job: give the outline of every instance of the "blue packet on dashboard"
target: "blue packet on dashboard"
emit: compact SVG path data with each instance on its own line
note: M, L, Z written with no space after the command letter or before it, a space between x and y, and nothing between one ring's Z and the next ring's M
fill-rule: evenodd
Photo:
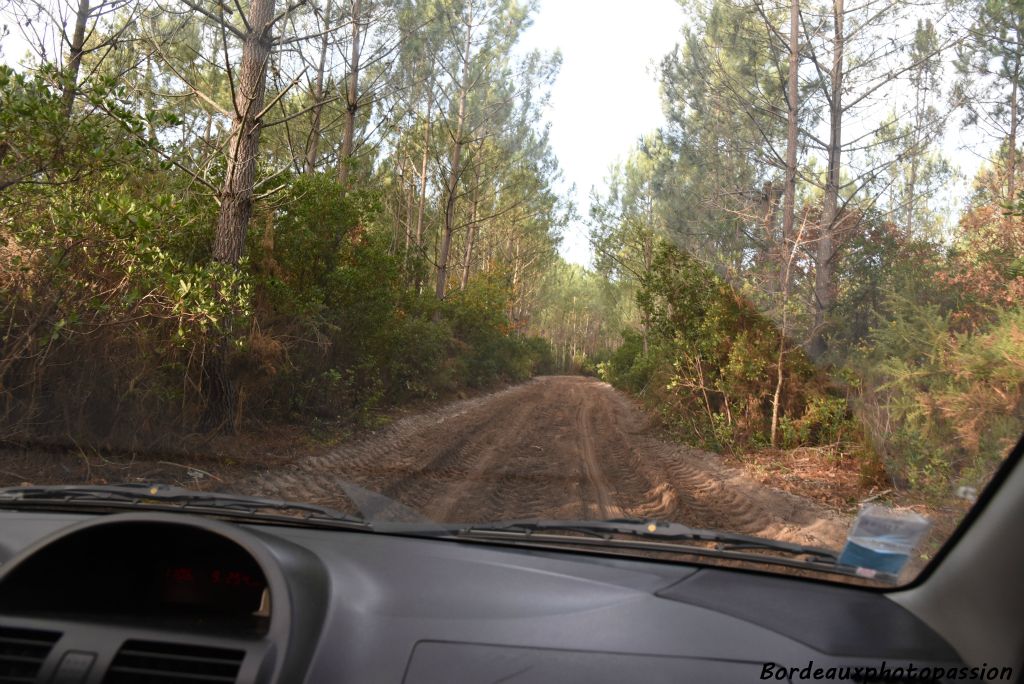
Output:
M856 568L859 574L870 577L895 578L907 563L911 554L931 524L925 517L910 511L898 511L874 504L863 506L855 521L838 563Z

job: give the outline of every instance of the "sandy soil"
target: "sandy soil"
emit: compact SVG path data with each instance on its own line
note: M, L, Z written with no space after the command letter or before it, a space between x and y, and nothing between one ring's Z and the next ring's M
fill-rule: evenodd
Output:
M604 383L587 377L542 377L524 384L400 419L383 430L316 455L234 480L230 488L235 491L326 504L351 510L353 506L338 481L343 480L383 494L433 520L452 522L487 521L521 518L579 518L645 517L835 548L842 544L851 519L809 499L767 487L716 455L670 442L659 435L633 400Z

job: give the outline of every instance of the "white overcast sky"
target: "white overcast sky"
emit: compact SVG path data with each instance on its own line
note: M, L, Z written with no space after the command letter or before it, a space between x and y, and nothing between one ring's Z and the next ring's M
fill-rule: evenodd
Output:
M521 47L549 52L560 49L563 57L562 69L554 86L547 118L551 125L551 144L561 166L566 183L563 191L576 184L574 199L581 218L566 229L561 252L568 260L587 265L591 256L585 223L591 186L601 187L611 165L627 156L639 137L663 124L656 65L679 39L685 15L676 0L542 0L533 24L520 40Z

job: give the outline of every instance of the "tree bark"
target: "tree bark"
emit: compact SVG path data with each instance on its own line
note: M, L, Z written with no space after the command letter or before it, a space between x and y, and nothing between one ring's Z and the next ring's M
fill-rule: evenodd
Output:
M350 170L350 161L353 155L355 128L356 119L359 107L358 96L358 82L360 63L361 0L353 0L352 15L350 70L348 81L347 98L347 108L344 133L340 155L338 171L338 179L342 186L347 186Z
M267 65L271 50L271 27L274 16L275 0L251 0L247 23L249 27L243 42L241 61L237 74L232 127L228 145L225 175L219 194L220 205L213 245L213 261L237 266L243 252L252 210L261 123L259 116L264 105ZM219 429L227 425L237 428L241 418L237 390L230 376L227 361L231 345L231 316L226 316L222 323L224 328L214 341L204 364L206 407L204 422L208 428ZM222 299L226 293L217 290L214 295Z
M74 102L77 92L78 77L84 52L85 37L88 19L91 11L90 0L80 0L76 14L75 29L69 47L69 59L68 64L63 74L63 82L62 101L65 117L70 119L73 111Z
M820 358L828 348L825 339L826 318L833 305L832 281L834 249L834 231L838 216L839 188L841 163L842 101L844 46L844 0L833 0L834 29L833 56L830 78L829 116L830 130L827 152L827 173L822 212L816 244L814 295L814 327L808 350L812 358Z
M257 118L263 108L266 86L266 71L271 49L271 24L274 14L275 0L252 0L248 20L249 29L243 43L241 62L236 80L235 113L228 146L225 178L219 194L220 204L213 249L213 259L222 263L237 264L243 253L248 225L252 211L252 201L258 155L261 121Z

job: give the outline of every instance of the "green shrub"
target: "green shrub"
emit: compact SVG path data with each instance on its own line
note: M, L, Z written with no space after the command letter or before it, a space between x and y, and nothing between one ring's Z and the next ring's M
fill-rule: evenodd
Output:
M893 319L881 322L871 333L870 342L849 362L860 378L860 410L869 420L876 448L891 479L937 496L958 484L980 485L982 477L1004 458L1024 430L1024 313L1019 308L993 311L991 324L971 332L956 332L956 322L934 305L918 305L902 300Z
M656 362L657 353L643 354L643 341L641 333L627 329L623 334L623 343L598 367L598 376L610 384L635 394L642 394L651 382Z
M526 336L518 339L529 366L528 376L548 375L556 373L556 362L553 348L547 339L537 336Z

